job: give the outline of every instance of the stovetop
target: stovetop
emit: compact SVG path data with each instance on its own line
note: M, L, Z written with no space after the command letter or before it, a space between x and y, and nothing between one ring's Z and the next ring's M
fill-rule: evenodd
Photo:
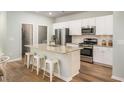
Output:
M79 46L87 48L93 48L93 44L88 44L80 43Z
M79 46L92 46L97 44L97 39L95 38L90 39L92 38L85 38L83 42L79 43Z
M83 44L88 45L96 45L97 43L97 39L95 38L85 38L83 42L82 42L78 44L82 45L80 44L85 45Z

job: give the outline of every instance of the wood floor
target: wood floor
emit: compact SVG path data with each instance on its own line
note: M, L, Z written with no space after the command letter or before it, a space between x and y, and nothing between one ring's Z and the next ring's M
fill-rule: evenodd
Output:
M91 64L83 62L81 62L81 67L80 72L79 74L75 76L71 82L117 82L117 80L115 80L111 79L112 71L112 69L107 67L100 66L95 64ZM20 62L14 62L8 63L7 68L7 81L10 82L49 82L49 78L45 77L45 79L42 79L42 73L43 73L41 70L39 76L36 75L36 71L31 72L31 69L27 69L26 66L25 67L22 61L18 61ZM54 77L53 82L64 82L64 81L56 77Z

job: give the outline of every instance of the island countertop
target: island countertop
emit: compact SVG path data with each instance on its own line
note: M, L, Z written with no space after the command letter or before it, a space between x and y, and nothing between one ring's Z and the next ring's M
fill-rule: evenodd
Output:
M52 46L45 44L39 44L35 45L25 45L25 47L34 48L39 49L45 51L53 52L65 54L68 53L80 50L81 49L83 48L81 47L74 47L61 45L56 46Z

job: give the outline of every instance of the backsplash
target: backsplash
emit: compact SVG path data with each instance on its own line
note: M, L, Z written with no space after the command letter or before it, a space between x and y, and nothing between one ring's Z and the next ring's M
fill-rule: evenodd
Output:
M72 43L78 43L83 42L83 39L86 38L97 38L98 40L98 44L100 44L101 46L102 40L108 41L113 39L113 36L111 35L83 35L81 36L72 36Z

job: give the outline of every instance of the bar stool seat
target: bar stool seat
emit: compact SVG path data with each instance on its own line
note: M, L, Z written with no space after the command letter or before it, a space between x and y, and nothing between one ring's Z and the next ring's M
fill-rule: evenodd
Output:
M54 73L54 66L57 65L58 75L60 75L60 68L59 64L60 66L59 61L58 59L47 59L46 58L44 67L43 80L45 76L49 76L46 74L47 67L47 63L49 65L49 69L50 77L49 75L50 79L50 82L52 82L52 80Z
M37 70L36 68L37 72L37 75L39 75L39 70L41 66L40 63L45 61L45 56L44 55L40 56L42 55L34 55L33 57L32 70L33 72L35 63L36 61L36 66Z
M25 54L26 64L28 69L29 69L31 62L31 61L33 58L33 53L29 52L26 52Z

